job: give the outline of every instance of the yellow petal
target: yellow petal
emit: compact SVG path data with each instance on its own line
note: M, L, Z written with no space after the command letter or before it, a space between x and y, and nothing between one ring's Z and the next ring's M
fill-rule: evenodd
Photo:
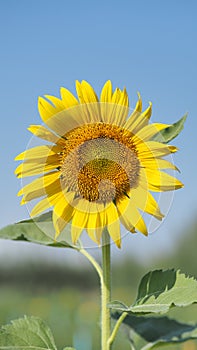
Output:
M29 184L25 186L19 191L18 196L23 195L22 199L21 204L25 204L33 199L41 197L46 195L50 196L58 192L59 192L60 188L59 176L59 172L52 172L33 181Z
M127 121L125 125L125 129L131 130L132 131L135 127L136 124L138 124L140 116L140 114L142 111L142 100L139 92L138 95L138 100L133 111ZM143 120L144 122L144 118L140 118ZM147 120L146 122L148 123Z
M57 112L61 111L65 109L65 106L62 100L54 96L50 95L44 95L45 98L49 100L53 104L57 111Z
M148 169L145 169L147 180L148 178L148 186L150 190L158 192L165 191L169 191L178 189L183 187L183 185L179 180L172 176L166 173L156 170L152 171L147 168Z
M135 135L138 131L145 127L149 123L148 119L143 117L138 111L134 111L130 116L126 122L124 127L125 129L130 131L131 132Z
M60 95L61 93L62 100L65 106L65 108L69 108L74 106L77 105L78 105L78 101L75 97L70 91L63 87L60 90Z
M44 98L40 97L38 99L38 107L39 113L43 121L45 122L49 119L54 115L59 112L59 109L54 107L47 101Z
M124 125L129 112L129 103L128 96L125 88L121 93L120 98L118 102L118 106L117 104L114 109L113 114L114 123L117 125L122 126Z
M58 171L55 171L40 177L34 180L33 181L22 188L21 189L18 193L18 196L20 196L27 193L31 191L35 191L41 188L46 186L46 187L52 183L59 178L60 174Z
M56 239L63 229L71 220L74 214L75 210L71 203L74 197L74 192L69 192L71 193L67 193L66 196L62 193L59 199L55 204L53 211L53 222L56 232Z
M162 220L164 216L161 212L158 204L153 196L152 196L150 192L148 192L148 196L146 205L144 209L145 212L153 216L159 220Z
M49 201L47 197L43 199L38 202L34 207L30 214L32 216L36 216L46 210L51 207L51 203Z
M135 223L134 227L142 233L147 236L148 234L147 228L143 218L141 214L139 212L135 207L135 206L131 207L130 206L131 214L131 219L134 224L135 221Z
M76 84L76 90L78 98L80 102L81 103L85 103L83 95L83 92L81 86L81 84L77 79Z
M46 128L44 126L38 125L30 125L28 128L28 130L36 136L50 142L56 143L61 139Z
M19 154L15 159L15 160L34 159L41 158L45 157L46 158L49 156L54 155L61 151L63 149L58 146L42 145L43 146L39 146L28 149L25 151Z
M58 216L54 210L53 209L53 213L52 217L53 223L55 230L55 241L57 238L63 230L68 223L68 222L61 217Z
M118 88L116 88L112 96L112 101L110 101L114 104L118 104L121 97L121 90Z
M112 98L112 84L110 80L108 80L104 85L101 92L100 98L100 102L110 103Z
M124 126L125 122L129 112L129 108L119 104L115 104L111 106L110 117L110 118L109 122L119 126Z
M125 87L124 89L121 93L120 98L118 102L118 104L123 105L121 106L129 107L129 102L128 95Z
M128 106L125 106L123 100L121 105L121 103L119 103L119 99L117 97L117 102L109 103L104 103L100 104L100 115L101 115L100 119L105 123L109 123L114 124L120 126L124 126L125 122L129 112L129 110ZM125 93L120 92L121 95L120 96Z
M125 129L129 130L130 131L135 135L136 133L147 125L148 125L150 116L151 116L152 106L151 102L149 106L143 113L140 113L136 110L131 114L129 118L125 124Z
M30 192L24 195L21 201L21 205L26 203L32 200L46 195L51 196L57 193L57 189L59 188L59 180L57 180L52 184L51 184L46 188L41 188L37 190Z
M54 210L56 213L58 217L65 217L67 209L72 210L70 209L74 210L74 206L72 204L75 194L74 192L63 193L62 191L62 195L60 199L59 197L59 201L55 203ZM66 221L68 221L67 219Z
M97 218L98 214L96 213L92 214L94 213L89 213L88 218L86 225L86 230L89 236L92 240L98 244L100 244L100 239L99 241L97 235L96 237L96 232Z
M161 220L163 218L163 214L161 213L158 205L156 201L152 195L145 189L142 187L140 186L136 189L132 189L129 194L131 200L136 207L144 212L154 216L155 217L159 220Z
M81 86L83 91L83 95L86 101L90 103L98 102L98 98L94 90L90 84L88 82L83 80L81 83Z
M124 215L123 214L125 210L125 206L126 208L128 200L129 199L125 198L126 200L124 204L123 201L124 203L124 199L122 199L121 204L119 203L117 204L117 208L119 215L120 220L122 224L123 224L126 229L127 230L132 233L135 233L135 229L129 217L130 216Z
M101 119L103 122L110 123L114 123L114 124L122 126L125 122L128 112L129 101L126 89L122 91L118 88L117 87L113 94L112 89L112 84L110 80L105 83L105 84L101 92L100 98L100 102L103 102L100 107L101 111Z
M97 216L96 227L96 237L99 243L101 242L102 232L103 234L103 229L106 227L107 223L106 211L105 210L103 211L99 211Z
M85 200L81 201L80 199L81 204L80 205L75 207L76 209L80 208L83 212L87 212L88 216L87 214L86 230L89 236L92 240L98 244L100 244L100 240L98 238L96 234L97 223L98 221L99 209L101 209L97 203L91 203Z
M107 209L106 213L107 219L107 229L112 239L119 249L121 246L121 240L120 227L119 216L115 205L112 203Z
M173 164L165 159L155 158L142 158L141 161L142 166L146 168L155 169L171 169L179 171L179 169Z
M75 210L72 222L71 231L71 232L72 241L75 245L78 240L84 228L85 229L86 228L89 215L89 209L90 205L88 201L87 200L75 199L77 200L73 200L72 205L75 209Z
M145 111L141 113L141 116L148 119L149 120L151 116L152 112L152 104L153 103L149 102L149 106L148 107Z
M47 126L51 129L58 135L63 136L70 131L75 128L83 125L87 123L87 120L85 115L84 114L86 105L78 105L78 106L71 108L67 110L66 109L55 114L50 118L46 121Z
M105 122L106 123L110 123L111 120L112 122L112 115L114 107L115 106L111 103L112 97L112 92L113 94L112 88L112 84L110 80L108 80L104 85L102 90L101 92L100 99L101 105L100 103L101 115L101 121Z
M80 82L76 80L76 89L80 103L82 104L81 109L81 113L84 117L85 115L85 122L88 123L93 123L101 121L100 114L100 106L98 102L98 98L93 88L92 88L90 84L85 81Z
M35 205L30 214L32 216L36 216L40 214L41 213L54 205L58 202L59 198L61 198L62 194L60 191L59 193L52 195L54 196L48 197L47 197L41 200Z
M106 103L108 102L104 103L105 102L101 103L100 104L100 121L108 124L112 123L116 123L114 121L114 108L118 106L111 103Z
M148 141L146 142L142 142L137 144L136 147L140 161L141 160L144 158L146 159L150 158L154 158L164 156L177 151L177 148L173 146L165 145L159 142L152 141Z
M27 176L32 176L36 175L43 174L51 170L58 169L58 168L60 164L59 158L56 155L46 158L41 158L37 160L33 161L35 160L26 161L18 166L15 171L16 176L19 178Z
M142 111L142 101L139 91L138 94L138 100L134 109L134 113L135 112L141 113Z
M88 214L86 213L81 212L76 210L72 221L71 232L72 241L75 245L76 244L83 230L86 226L87 221L88 217Z
M146 126L139 131L137 133L135 139L134 137L134 142L140 142L140 140L146 141L149 140L156 134L160 131L170 126L171 125L166 124L154 123L155 124L150 124Z
M76 88L78 96L79 99L81 103L91 103L98 102L98 98L94 90L91 85L87 82L86 81L82 81L81 83L78 81L76 81Z
M128 226L129 221L131 224L131 228L132 226L134 227L145 235L147 235L148 234L145 222L144 221L141 214L140 214L132 200L133 199L130 200L129 198L125 197L125 199L118 202L117 205L118 211L119 211L121 215L120 218L124 225L124 220Z

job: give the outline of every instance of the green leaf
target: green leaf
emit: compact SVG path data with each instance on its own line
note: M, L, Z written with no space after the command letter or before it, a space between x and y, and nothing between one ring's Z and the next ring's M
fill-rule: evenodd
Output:
M163 270L157 270L150 272L143 277L140 284L136 300L133 305L129 306L125 306L123 303L116 301L109 304L109 307L114 310L119 311L138 314L159 313L164 313L168 312L170 308L174 306L181 307L190 305L197 302L197 280L192 277L189 277L179 271L172 270L161 271Z
M152 138L152 141L156 141L165 143L169 143L172 140L177 137L182 130L184 126L184 124L187 118L187 114L185 114L180 120L168 127L162 130L158 133Z
M75 348L71 347L67 347L62 350L77 350Z
M24 220L14 224L6 226L0 230L0 238L5 239L17 240L22 241L26 241L34 243L41 244L54 247L60 247L77 249L80 247L74 246L69 240L69 236L70 238L69 232L64 231L58 238L56 242L54 239L55 235L54 227L52 221L52 211L41 215L32 219ZM68 237L65 242L64 236Z
M167 345L175 343L180 343L192 339L197 339L197 324L193 324L195 325L181 323L175 320L171 319L167 317L143 317L131 315L128 315L123 322L125 324L130 328L139 336L149 343L145 345L141 350L147 350L152 349L158 347L162 345ZM118 312L113 315L114 318L118 319L120 315ZM129 336L131 342L133 336L130 331Z
M25 318L18 319L11 322L11 324L0 327L0 350L44 350L57 350L52 333L48 326L40 319L35 317L23 317Z

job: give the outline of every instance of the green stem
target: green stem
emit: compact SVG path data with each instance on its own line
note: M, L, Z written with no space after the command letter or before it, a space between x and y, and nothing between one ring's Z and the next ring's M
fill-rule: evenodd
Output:
M101 349L104 350L110 350L110 345L109 341L111 329L111 321L110 310L107 306L107 305L110 301L111 293L111 266L110 261L111 263L110 256L110 239L107 231L106 229L103 233L102 250L102 257L103 279L103 283L101 283L101 342L102 346Z
M111 293L111 270L110 247L110 238L106 229L103 233L102 248L102 264L103 270L100 266L96 261L84 248L80 248L79 250L90 262L94 267L100 277L101 289L101 338L102 350L110 350L111 344L110 338L111 328L111 321L110 310L107 306L110 301Z
M128 314L127 312L123 312L119 318L116 323L109 339L108 340L109 345L113 345L112 344L118 332L120 326Z

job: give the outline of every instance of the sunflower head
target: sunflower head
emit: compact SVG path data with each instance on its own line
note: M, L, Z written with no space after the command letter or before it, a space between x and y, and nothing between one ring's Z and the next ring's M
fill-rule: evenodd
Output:
M76 83L77 98L67 89L61 87L61 99L46 94L45 98L39 98L38 107L41 117L45 125L32 125L28 128L33 134L48 142L43 145L31 148L20 154L15 159L24 161L15 169L17 177L36 176L34 180L20 190L18 195L23 196L21 204L38 199L30 214L34 216L53 207L53 222L57 237L62 231L66 225L70 224L72 240L75 244L84 229L93 241L99 244L105 227L113 240L119 248L121 244L120 222L130 232L139 231L146 235L148 234L142 213L147 213L162 221L163 216L156 201L150 192L172 191L183 186L181 182L164 171L177 168L164 157L177 151L176 147L153 141L153 137L163 129L169 126L165 124L149 123L152 108L151 103L146 110L142 112L142 103L140 95L133 111L129 111L129 101L126 89L113 91L111 81L106 82L99 97L87 82Z

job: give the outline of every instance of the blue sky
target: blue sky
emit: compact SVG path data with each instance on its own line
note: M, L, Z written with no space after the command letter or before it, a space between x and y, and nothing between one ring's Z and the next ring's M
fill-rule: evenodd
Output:
M60 86L64 86L75 92L74 83L76 79L89 81L98 93L106 80L111 79L114 86L126 87L130 97L131 107L135 104L137 90L141 93L145 107L151 100L153 104L153 121L172 123L180 118L186 112L190 113L184 130L175 142L181 151L175 156L175 162L181 170L180 179L185 183L185 188L176 192L170 213L158 232L147 239L138 235L126 240L124 250L136 254L136 248L140 247L139 253L155 255L155 246L157 251L173 249L179 236L186 234L189 224L196 217L197 209L196 182L196 162L195 155L197 147L197 117L196 113L197 55L196 39L197 35L197 24L196 20L197 2L193 0L188 1L178 0L157 1L152 0L126 1L70 1L62 0L50 1L0 0L0 37L1 47L0 60L1 132L1 168L0 175L1 197L1 209L0 226L26 218L28 213L25 207L20 207L16 194L20 187L20 181L15 178L14 173L15 164L14 157L26 147L30 137L27 127L31 124L40 124L37 108L37 96L47 94L58 95ZM0 249L4 254L12 249L18 251L18 246L2 242Z

